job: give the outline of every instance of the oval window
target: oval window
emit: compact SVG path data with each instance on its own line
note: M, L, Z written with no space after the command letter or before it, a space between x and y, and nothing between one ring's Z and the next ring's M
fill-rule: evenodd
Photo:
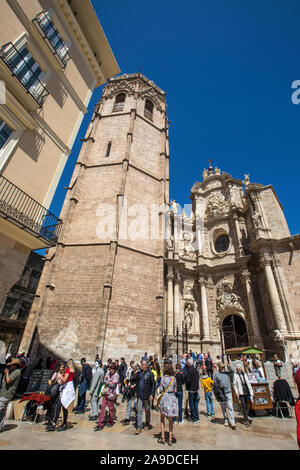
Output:
M219 235L215 241L214 245L217 253L221 253L227 251L229 247L229 239L228 235L224 234L220 235Z

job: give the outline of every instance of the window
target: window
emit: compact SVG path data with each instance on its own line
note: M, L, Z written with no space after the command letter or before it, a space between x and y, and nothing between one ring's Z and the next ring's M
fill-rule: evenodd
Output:
M228 250L229 246L229 238L227 234L222 234L217 237L214 244L216 252L219 253L225 252Z
M113 108L113 112L120 111L122 111L124 106L124 103L126 98L126 94L125 93L121 93L116 96L116 97Z
M53 53L57 55L61 62L62 67L65 67L67 62L70 58L68 52L69 46L63 39L49 15L49 14L43 11L33 19L33 22L36 26L38 30L43 37L46 41Z
M48 93L41 80L41 76L45 73L43 71L32 55L28 48L24 45L18 48L12 43L8 43L0 49L0 57L5 63L12 73L20 82L36 101L41 106L45 97Z
M13 132L13 131L0 117L0 149L2 149L8 141L10 137Z
M144 116L151 120L153 119L153 107L154 107L152 102L148 99L146 99L144 112Z
M108 143L106 151L105 158L108 158L110 153L111 147L112 142L108 142Z

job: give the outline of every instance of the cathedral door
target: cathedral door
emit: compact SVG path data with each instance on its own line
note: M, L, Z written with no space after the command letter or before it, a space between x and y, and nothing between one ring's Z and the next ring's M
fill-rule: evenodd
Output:
M247 332L246 325L244 321L241 317L237 315L231 314L224 319L222 328L224 340L225 349L248 346L248 337Z

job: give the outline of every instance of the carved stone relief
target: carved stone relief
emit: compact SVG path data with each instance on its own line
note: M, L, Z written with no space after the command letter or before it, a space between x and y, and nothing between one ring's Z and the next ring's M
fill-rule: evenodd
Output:
M230 206L229 202L225 200L225 197L220 193L214 193L209 196L207 203L206 209L206 213L207 219L213 219L221 217L227 216Z
M241 304L240 297L233 292L233 286L229 279L226 276L221 284L221 285L217 287L217 295L216 304L218 315L223 318L227 315L233 313L240 314L244 317L245 314L244 309Z

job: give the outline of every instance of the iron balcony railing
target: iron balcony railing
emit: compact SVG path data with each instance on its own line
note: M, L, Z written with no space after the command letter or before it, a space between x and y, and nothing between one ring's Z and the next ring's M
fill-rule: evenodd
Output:
M46 12L42 11L32 20L38 31L52 52L58 59L62 68L65 68L70 57L68 50L65 44L57 30L54 23Z
M0 175L0 215L11 220L18 225L32 233L38 238L42 238L52 245L57 243L59 235L61 229L62 221L52 213L15 185L4 177Z
M9 69L13 76L15 76L24 87L27 93L31 95L38 104L40 108L41 107L46 97L49 93L43 84L40 80L38 76L24 58L23 56L13 44L10 42L3 46L0 50L0 58L5 64Z

